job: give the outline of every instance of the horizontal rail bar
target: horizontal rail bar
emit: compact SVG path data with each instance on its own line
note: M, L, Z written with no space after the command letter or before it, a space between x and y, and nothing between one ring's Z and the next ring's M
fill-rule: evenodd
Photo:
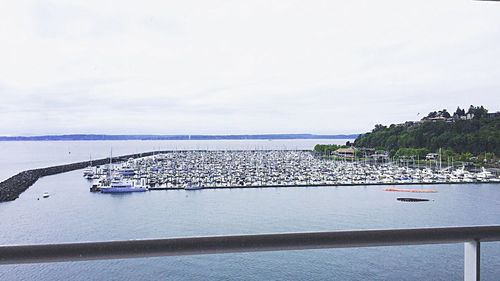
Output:
M92 260L171 256L214 254L245 252L296 250L384 246L434 244L457 243L473 241L500 241L500 226L475 226L467 227L424 228L412 229L368 230L346 231L269 234L247 235L200 237L135 240L119 241L29 245L12 245L0 246L0 264L42 263L51 262L85 261Z

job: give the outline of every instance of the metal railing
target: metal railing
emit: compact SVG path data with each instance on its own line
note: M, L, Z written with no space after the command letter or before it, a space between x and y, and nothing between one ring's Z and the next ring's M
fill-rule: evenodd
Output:
M153 239L100 242L67 243L57 244L29 245L10 245L0 246L0 265L13 264L59 262L133 258L170 256L216 254L246 252L299 250L314 249L412 245L435 244L464 243L464 277L465 281L480 280L480 242L500 241L500 226L473 226L471 227L456 227L434 228L375 230L342 231L246 235Z

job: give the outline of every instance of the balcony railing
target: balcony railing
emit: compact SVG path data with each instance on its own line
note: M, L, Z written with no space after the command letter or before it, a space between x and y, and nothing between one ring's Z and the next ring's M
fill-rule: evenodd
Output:
M293 233L223 236L176 238L97 242L70 243L33 245L10 245L0 246L0 264L42 263L134 258L169 256L216 254L246 252L299 250L314 249L412 245L435 244L464 243L464 281L480 280L480 242L500 241L500 226L473 226L471 227L456 227L434 228L375 230Z

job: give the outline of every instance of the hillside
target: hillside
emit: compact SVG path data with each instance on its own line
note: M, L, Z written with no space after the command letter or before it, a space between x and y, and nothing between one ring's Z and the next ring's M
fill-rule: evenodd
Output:
M388 151L393 155L397 153L401 149L412 148L425 149L431 152L436 152L441 148L451 152L460 154L469 153L476 155L488 153L493 157L500 156L500 113L489 113L482 107L471 107L467 113L459 108L452 117L446 110L431 113L420 121L387 126L377 125L371 132L360 135L354 142L355 147L367 147L381 149Z

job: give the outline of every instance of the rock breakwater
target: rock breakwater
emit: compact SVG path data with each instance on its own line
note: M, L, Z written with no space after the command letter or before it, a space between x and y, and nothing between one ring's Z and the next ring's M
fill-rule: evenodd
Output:
M26 190L37 181L41 177L53 175L67 172L82 169L89 165L88 161L73 163L42 168L32 169L21 172L11 177L0 183L0 202L12 201L18 198L20 194ZM114 163L126 161L130 158L136 158L154 155L156 153L165 153L169 151L155 151L153 152L148 152L125 155L114 157L111 160ZM103 158L101 159L93 160L91 165L97 166L106 164L110 162L109 158Z

